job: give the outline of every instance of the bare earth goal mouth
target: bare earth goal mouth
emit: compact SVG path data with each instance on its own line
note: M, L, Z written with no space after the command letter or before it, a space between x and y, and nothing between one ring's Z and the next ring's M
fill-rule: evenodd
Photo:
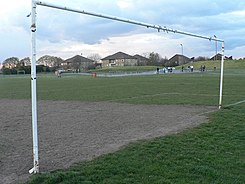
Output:
M118 150L122 146L128 144L129 142L161 136L172 133L178 132L184 129L195 126L199 124L207 121L206 113L217 110L217 107L209 106L169 105L135 105L106 102L90 102L52 101L38 101L38 123L40 168L40 172L45 172L57 169L67 168L76 162L92 159L100 155ZM14 183L21 180L25 180L29 175L28 170L33 166L31 111L31 100L14 100L4 99L0 101L0 163L0 181L7 183Z

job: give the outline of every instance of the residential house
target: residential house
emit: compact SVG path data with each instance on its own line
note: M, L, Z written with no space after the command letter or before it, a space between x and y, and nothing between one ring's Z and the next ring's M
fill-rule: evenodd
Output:
M188 63L192 61L191 59L183 55L177 54L175 55L171 58L164 64L167 66L177 66Z
M79 55L77 55L71 58L67 59L61 63L61 67L65 70L78 71L78 73L81 69L86 70L90 68L90 67L94 67L94 65L95 61L92 60Z
M106 67L119 66L136 66L138 61L139 60L135 57L122 52L118 52L114 54L101 59L102 63L102 67Z
M136 58L137 58L137 65L139 66L143 66L147 65L147 64L150 60L147 58L137 54L133 56Z
M221 60L222 56L223 55L219 53L210 58L210 60Z
M210 58L210 60L221 60L222 58L222 54L219 53ZM234 58L232 56L228 57L229 56L225 56L224 59L225 60L231 60Z

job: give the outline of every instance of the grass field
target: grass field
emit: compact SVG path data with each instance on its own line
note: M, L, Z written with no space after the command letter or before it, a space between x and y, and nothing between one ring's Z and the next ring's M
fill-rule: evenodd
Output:
M134 67L130 66L117 66L115 67L110 67L100 68L93 70L90 71L93 72L114 72L112 73L121 72L134 72L149 71L156 70L157 67L155 66L132 66Z
M146 183L152 184L159 183L215 183L242 184L245 182L244 169L244 153L245 149L244 140L245 130L244 126L245 112L244 114L245 103L231 108L228 108L210 115L210 119L209 123L201 125L200 127L178 134L132 144L121 150L115 153L102 156L92 161L80 163L67 170L38 175L33 177L29 184L43 183L47 184L60 183L72 183L76 184L83 183L89 184L96 183L110 184L121 183L121 184Z
M30 183L126 183L241 183L245 183L244 168L244 142L245 128L244 124L245 114L245 103L241 103L237 105L228 107L210 115L210 122L199 127L178 134L132 144L115 153L103 156L89 162L80 163L73 167L67 170L34 176ZM67 76L60 78L50 75L39 75L37 81L38 99L45 100L101 101L107 101L138 104L180 104L217 105L219 92L219 72L209 72L206 73L172 74L163 75L120 77L108 78L93 78L90 76ZM240 61L232 64L225 64L223 100L224 107L237 102L245 101L245 61ZM30 78L25 76L19 77L6 76L0 78L0 98L15 99L30 99Z
M219 73L205 73L201 74L197 74L188 74L166 75L142 76L121 77L103 78L93 78L90 76L78 76L58 78L54 76L38 76L37 85L38 95L38 99L45 100L68 100L91 101L109 101L129 103L140 104L188 104L211 105L218 105L219 87ZM5 77L0 79L0 98L26 99L30 98L30 77ZM244 100L244 87L245 79L244 75L237 75L232 73L224 76L224 105Z

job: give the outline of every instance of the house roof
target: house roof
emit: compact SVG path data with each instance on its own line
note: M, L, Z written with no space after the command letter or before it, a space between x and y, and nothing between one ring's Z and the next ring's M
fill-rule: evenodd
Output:
M222 56L222 54L218 53L217 54L210 58L210 60L215 60L213 59L220 60L221 60ZM227 60L232 60L233 59L232 56L224 56L224 59Z
M62 63L66 63L81 62L89 62L93 63L95 61L92 60L79 55L77 55L71 58L69 58L62 62Z
M222 56L222 54L218 53L217 54L210 58L210 60L212 60L216 58L221 58Z
M149 59L138 54L137 54L133 56L139 60L144 61L149 61Z
M174 56L169 59L169 61L176 60L181 60L179 59L183 57L185 60L189 60L191 59L186 56L178 54L175 54Z
M118 52L112 55L110 55L106 57L101 59L102 60L108 60L123 59L138 59L136 58L135 57L122 52Z

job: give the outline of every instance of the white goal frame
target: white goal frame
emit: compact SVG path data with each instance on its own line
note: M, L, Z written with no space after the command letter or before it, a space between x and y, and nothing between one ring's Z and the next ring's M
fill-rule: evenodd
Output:
M37 5L58 9L78 13L98 17L126 23L132 24L149 28L155 29L159 32L161 31L175 33L189 36L204 39L211 41L220 42L222 43L222 56L221 61L220 82L219 103L218 108L221 109L222 105L223 82L223 76L224 54L224 40L219 39L215 36L216 37L210 37L199 35L193 33L185 32L174 29L168 28L165 25L164 27L157 25L149 24L132 20L125 19L112 16L99 14L71 8L56 5L40 1L32 0L31 23L31 79L31 87L32 109L32 123L33 143L33 147L34 167L28 171L31 173L39 173L39 169L38 146L38 142L37 119L37 98L36 93L37 95L36 88L36 46L36 11Z

